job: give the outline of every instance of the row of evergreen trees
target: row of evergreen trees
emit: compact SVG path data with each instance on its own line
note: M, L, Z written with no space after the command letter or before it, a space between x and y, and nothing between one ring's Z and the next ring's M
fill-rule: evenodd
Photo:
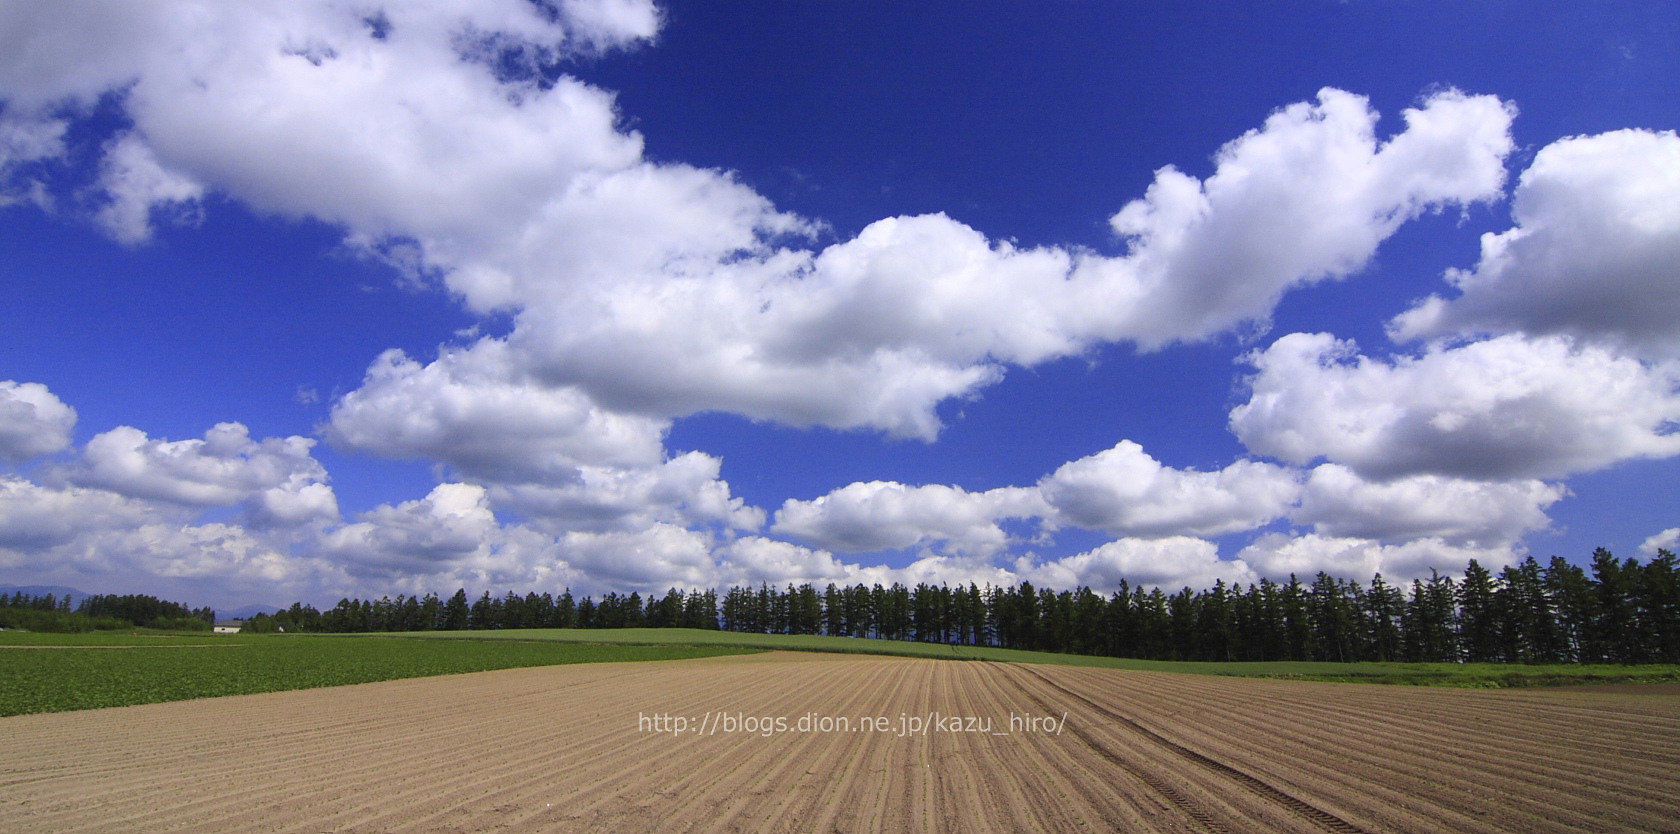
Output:
M94 595L85 597L73 607L71 596L48 593L37 596L18 591L9 596L0 594L0 627L45 632L85 632L99 630L145 627L179 630L210 630L215 618L213 608L193 608L147 595Z
M303 604L246 622L249 630L364 632L551 627L560 628L681 627L764 633L813 634L979 645L1162 660L1257 661L1680 662L1680 568L1674 554L1663 550L1645 564L1596 550L1589 571L1555 556L1544 568L1531 557L1494 574L1472 560L1461 578L1439 574L1398 587L1377 575L1366 585L1319 573L1310 583L1270 581L1172 593L1122 584L1106 596L1085 588L1058 592L1024 583L1011 587L903 585L732 587L720 597L713 591L671 589L661 597L607 593L597 600L570 594L483 595L470 604L463 588L446 601L437 596L342 600L327 612Z
M670 591L662 597L643 600L639 593L624 595L608 592L599 601L587 596L578 601L568 590L559 595L528 593L524 597L510 591L501 598L486 592L470 604L464 588L445 600L432 593L422 597L401 595L374 600L344 599L326 612L300 602L271 615L261 614L245 620L243 632L371 632L484 629L672 627L718 629L718 599L713 591Z

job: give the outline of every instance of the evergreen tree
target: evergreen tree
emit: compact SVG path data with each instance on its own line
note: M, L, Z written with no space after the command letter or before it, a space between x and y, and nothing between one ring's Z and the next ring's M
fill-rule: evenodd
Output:
M1089 588L1081 586L1072 599L1072 650L1080 654L1092 655L1103 653L1106 635L1105 622L1108 606L1104 599Z
M1230 661L1236 659L1236 617L1231 597L1222 579L1218 579L1211 590L1203 594L1196 612L1196 639L1192 655L1198 659L1212 661Z
M577 604L568 586L556 601L550 625L556 628L574 628L578 627L577 612Z
M1550 597L1546 593L1543 572L1531 555L1516 566L1508 566L1502 571L1499 586L1495 593L1495 604L1503 646L1501 654L1508 661L1530 663L1555 663L1565 659L1564 641Z
M1459 587L1460 633L1466 662L1497 662L1503 659L1499 612L1495 608L1495 583L1491 574L1475 560L1471 558L1466 569L1463 582Z
M1680 567L1675 554L1665 549L1659 549L1657 553L1638 573L1638 597L1639 618L1647 638L1647 659L1654 662L1680 663Z
M1283 586L1279 603L1284 627L1286 653L1282 660L1315 660L1312 653L1313 632L1306 589L1302 586L1297 576L1292 573L1288 585Z
M447 630L464 630L470 625L470 611L464 589L458 589L456 593L451 597L444 607L442 629Z
M1317 575L1308 595L1308 617L1311 624L1312 641L1309 651L1310 659L1343 662L1349 662L1356 639L1355 606L1346 584L1321 571Z
M1569 563L1561 557L1553 556L1543 574L1543 586L1556 614L1556 621L1561 635L1563 659L1580 663L1590 657L1597 658L1602 656L1599 648L1593 644L1593 626L1596 604L1591 581L1580 567Z
M823 598L824 620L824 633L833 636L843 636L849 633L845 622L845 608L842 602L842 595L840 589L831 581L824 589Z
M1605 548L1597 548L1592 557L1592 572L1596 582L1594 614L1591 642L1604 660L1617 663L1639 663L1648 655L1646 638L1639 629L1636 593L1639 567L1630 559L1627 564L1621 563Z
M1397 661L1405 656L1401 627L1405 605L1405 600L1400 589L1386 583L1380 572L1374 575L1369 589L1365 595L1364 615L1368 624L1369 640L1366 658L1380 662Z
M1166 659L1175 660L1192 660L1197 659L1195 655L1198 599L1190 587L1186 586L1167 599L1167 609L1169 620L1169 645Z
M474 602L470 610L469 628L476 630L486 630L499 627L499 604L487 589L478 600Z

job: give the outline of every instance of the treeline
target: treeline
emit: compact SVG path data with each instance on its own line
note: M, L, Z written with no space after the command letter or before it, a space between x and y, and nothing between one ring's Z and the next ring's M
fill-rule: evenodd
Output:
M301 602L271 615L262 614L246 619L243 632L368 632L532 628L606 628L651 627L718 628L718 605L715 591L682 592L672 588L665 596L644 600L638 592L625 595L608 592L598 601L589 596L576 600L568 589L559 595L528 593L522 597L510 591L500 598L487 592L469 604L464 588L445 601L436 595L383 597L377 600L345 599L324 612Z
M14 628L43 632L71 633L144 627L180 631L209 631L215 619L214 610L207 607L198 609L146 595L94 595L86 597L72 609L70 595L58 596L50 593L38 596L16 592L10 596L0 595L0 628Z
M1494 574L1472 560L1461 577L1438 574L1406 585L1391 585L1378 573L1367 585L1319 573L1308 583L1296 578L1173 593L1122 584L1107 596L1085 588L1058 592L1024 583L1012 587L927 585L734 587L725 592L668 590L663 596L604 594L599 601L570 594L483 595L470 604L464 589L445 601L435 596L343 600L325 613L305 604L247 621L248 630L355 632L525 628L689 627L760 633L814 634L990 646L1147 659L1221 661L1336 661L1680 663L1680 566L1673 552L1661 551L1645 565L1599 549L1587 570L1555 557L1544 567L1531 557Z

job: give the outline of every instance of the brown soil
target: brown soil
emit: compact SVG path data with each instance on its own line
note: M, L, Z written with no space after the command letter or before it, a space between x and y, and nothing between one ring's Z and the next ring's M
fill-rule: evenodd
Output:
M1680 831L1680 698L1633 697L1605 689L1474 691L1252 680L1075 668L832 655L770 654L688 661L561 666L131 707L0 719L0 832L137 832L938 831L1435 832ZM849 720L850 731L800 726L801 718ZM747 718L771 718L769 734L743 726ZM925 732L901 735L910 716L929 724ZM863 729L864 716L884 720L878 730Z

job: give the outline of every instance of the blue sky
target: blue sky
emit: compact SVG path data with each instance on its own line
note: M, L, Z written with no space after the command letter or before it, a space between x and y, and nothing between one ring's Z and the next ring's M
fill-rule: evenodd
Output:
M1680 22L1671 4L1313 2L1217 4L816 3L468 0L411 6L322 1L267 4L0 4L0 573L5 582L148 593L221 606L454 590L654 590L751 582L936 582L1206 585L1317 572L1398 579L1533 556L1646 555L1680 536L1680 274Z

